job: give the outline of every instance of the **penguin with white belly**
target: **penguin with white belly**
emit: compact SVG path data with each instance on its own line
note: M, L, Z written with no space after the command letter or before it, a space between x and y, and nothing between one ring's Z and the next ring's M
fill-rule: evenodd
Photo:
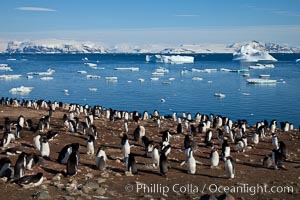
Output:
M225 160L225 171L226 177L230 178L228 179L233 179L235 176L235 167L232 157L228 156L230 157L226 157Z
M189 154L187 161L187 170L188 174L195 174L196 172L196 163L195 159L193 155L193 151L194 150L190 149Z
M41 156L44 157L49 157L50 153L50 146L47 138L45 136L41 138L40 151Z

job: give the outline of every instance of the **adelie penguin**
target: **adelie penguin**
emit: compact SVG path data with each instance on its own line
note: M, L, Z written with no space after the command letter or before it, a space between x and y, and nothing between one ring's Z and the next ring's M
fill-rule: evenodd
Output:
M1 146L5 148L9 146L7 145L11 144L9 143L15 141L15 135L13 133L9 132L5 132L1 141Z
M152 154L151 154L153 161L153 167L156 168L159 166L160 159L159 150L158 152L158 148L156 145L154 148L153 146Z
M208 130L206 133L205 139L205 143L206 147L211 147L213 143L211 142L212 136L212 130Z
M138 173L137 167L134 155L131 153L128 155L127 162L126 161L127 165L128 166L126 166L129 173L133 175Z
M162 142L166 142L164 141L169 142L170 142L170 138L172 137L170 133L168 132L170 131L165 131L164 133L163 131L162 138Z
M139 125L134 131L134 139L137 143L144 135L145 137L145 130L144 126Z
M24 176L25 174L26 158L26 153L22 152L19 156L15 164L14 169L14 179L18 179Z
M40 153L42 157L49 157L50 153L50 146L48 142L48 140L44 135L41 139L40 149Z
M225 160L225 158L230 156L230 147L228 143L228 140L226 139L224 139L224 141L222 145L222 153L221 154L223 159Z
M230 157L226 157L225 160L225 173L227 178L232 179L235 177L235 168L234 163L232 157L228 156Z
M219 163L219 154L216 148L212 148L210 155L210 158L211 168L215 168L218 167Z
M67 162L67 170L66 175L71 176L76 175L78 170L79 158L79 150L75 151L72 150L72 153L71 153Z
M189 151L189 155L187 161L187 170L188 174L195 174L196 172L196 161L193 155L193 151L191 148Z
M0 159L0 178L4 177L2 176L10 177L11 173L10 167L11 165L11 161L8 157L4 157Z
M123 155L125 160L126 160L126 159L130 153L130 146L128 138L129 137L125 134L124 134L121 140L122 150Z
M29 153L31 154L27 154L26 159L26 163L25 168L29 170L32 170L33 167L39 163L39 157L34 153Z
M69 144L63 147L61 151L59 153L57 161L61 164L66 164L69 158L70 154L74 151L78 151L79 149L79 143L71 143L73 144Z
M93 135L89 135L87 141L87 154L95 155L94 154L94 149L95 137Z
M42 184L43 180L43 173L38 173L34 175L30 175L24 176L21 178L14 181L17 184L23 187L24 188L30 188L38 186Z
M103 171L104 169L105 171L106 167L107 157L103 147L99 147L98 152L97 150L96 161L96 168Z
M161 148L161 152L167 156L170 154L171 150L171 146L168 142L164 141Z
M169 165L167 156L166 155L162 153L160 156L159 163L160 174L165 177L166 177L168 170Z

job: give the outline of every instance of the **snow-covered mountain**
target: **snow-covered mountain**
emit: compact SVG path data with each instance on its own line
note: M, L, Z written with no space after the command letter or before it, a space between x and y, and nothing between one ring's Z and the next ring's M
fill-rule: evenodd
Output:
M235 51L239 51L242 47L243 46L251 46L255 49L259 51L264 51L270 53L299 53L300 51L300 49L295 47L293 48L289 47L286 45L281 45L272 43L268 43L255 41L250 41L252 42L246 42L234 43L227 46L229 49L233 49Z
M51 43L51 41L47 43L28 42L24 42L10 41L7 45L5 52L10 53L38 53L42 54L61 53L106 53L104 48L100 46L90 43L85 44L81 44L76 42L68 43L59 43L55 42Z
M87 42L84 43L75 41L53 40L38 40L36 41L11 41L6 43L6 45L2 43L1 46L0 52L9 53L33 53L46 54L61 53L65 54L86 53L147 53L170 54L179 54L202 53L234 53L240 51L243 46L249 45L258 51L272 53L300 53L300 47L289 47L285 45L281 45L272 43L267 43L255 41L234 43L229 45L221 44L194 44L174 45L152 44L134 45L124 44L120 44L113 46L106 46L102 44Z

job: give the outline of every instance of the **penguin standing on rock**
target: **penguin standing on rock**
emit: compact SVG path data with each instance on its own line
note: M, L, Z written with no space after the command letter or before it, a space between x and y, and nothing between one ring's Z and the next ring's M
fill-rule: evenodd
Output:
M124 134L121 140L122 150L123 155L125 160L126 160L126 159L130 153L130 145L128 140L128 136L125 134Z
M235 168L234 163L232 157L228 156L230 157L226 157L225 160L225 169L226 177L230 178L228 179L233 179L235 175Z
M22 152L19 156L15 164L14 169L14 179L18 179L24 176L25 174L26 158L26 153Z
M159 162L160 174L165 177L166 177L168 170L168 159L166 155L162 153L160 156Z
M0 159L0 178L1 178L6 175L8 169L9 170L10 170L11 162L9 158L8 157L4 157Z
M230 147L228 143L228 140L226 139L224 139L224 141L222 145L222 153L221 154L223 159L225 160L225 158L230 156Z
M153 160L153 164L154 168L157 168L158 167L160 162L160 158L158 148L159 147L155 146L152 151L152 155L151 155Z
M40 153L42 157L49 157L50 153L50 146L48 142L48 140L44 135L41 139L40 149Z
M219 154L216 148L212 148L212 150L210 154L210 158L211 168L213 168L218 167L219 161Z
M79 149L79 143L71 143L73 144L69 144L63 147L61 151L59 153L57 161L61 164L66 164L69 158L70 154L74 151L78 151Z
M189 151L189 155L187 161L187 170L188 174L195 174L196 172L196 162L194 157L193 156L193 151L191 148Z
M99 147L98 152L97 150L96 161L96 165L97 169L103 170L102 171L106 169L106 165L107 157L103 147Z
M129 173L131 173L133 175L138 173L138 172L135 159L134 155L131 153L128 155L127 162L126 161L127 165L128 166L126 166Z
M78 170L79 158L79 148L78 150L74 150L74 152L72 149L72 153L71 153L67 162L67 172L66 174L70 176L76 175Z
M87 141L87 154L95 155L94 154L94 149L95 137L93 135L89 135Z

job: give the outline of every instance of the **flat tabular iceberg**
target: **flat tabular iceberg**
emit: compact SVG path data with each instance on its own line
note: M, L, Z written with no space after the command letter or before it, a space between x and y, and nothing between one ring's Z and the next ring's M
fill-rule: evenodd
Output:
M21 86L19 87L13 88L10 90L9 91L10 93L15 94L27 94L31 92L33 88L34 87L29 87Z
M190 63L194 63L194 57L192 56L184 56L174 55L170 56L162 55L146 55L146 61L149 62L166 63L177 64Z
M233 54L233 60L238 61L254 62L263 61L278 61L273 57L266 51L261 51L255 48L255 45L250 43L250 44L243 46L242 46L240 50L234 53Z

